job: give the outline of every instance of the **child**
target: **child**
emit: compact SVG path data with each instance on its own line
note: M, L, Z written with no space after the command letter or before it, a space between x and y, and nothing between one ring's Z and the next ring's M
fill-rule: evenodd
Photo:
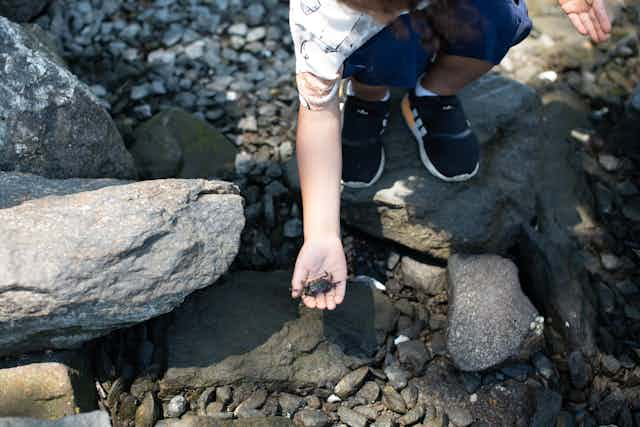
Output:
M401 103L403 117L416 140L421 161L429 173L444 181L462 181L472 178L479 169L479 150L478 143L456 94L465 86L485 74L506 55L509 48L523 40L532 29L524 0L433 0L419 3L415 0L290 0L290 23L296 55L296 77L301 104L298 117L297 156L303 204L304 244L298 255L292 280L292 297L300 297L303 283L327 272L340 284L334 290L316 297L301 296L308 307L334 309L344 298L347 271L339 224L340 185L356 188L372 186L383 173L385 157L381 136L386 127L390 104L389 86L410 88ZM610 31L610 24L602 0L560 0L560 4L576 28L597 42L606 40ZM340 79L350 77L342 121L337 95Z

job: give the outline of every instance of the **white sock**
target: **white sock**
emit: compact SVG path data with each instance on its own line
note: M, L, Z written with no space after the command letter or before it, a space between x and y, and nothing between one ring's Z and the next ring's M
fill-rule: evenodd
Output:
M347 83L346 93L350 96L356 96L355 92L353 89L352 81L350 79ZM378 101L380 101L384 102L389 100L390 98L390 91L387 89L385 96Z
M423 87L420 82L422 78L422 76L420 76L420 77L416 83L415 92L415 93L417 97L430 96L438 96L438 94L431 91Z

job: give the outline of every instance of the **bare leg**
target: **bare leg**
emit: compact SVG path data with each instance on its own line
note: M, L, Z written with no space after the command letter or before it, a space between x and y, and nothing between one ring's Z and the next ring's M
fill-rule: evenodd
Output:
M492 69L494 64L477 59L450 55L439 56L437 61L431 65L421 80L421 85L426 89L440 95L453 95L459 92L463 87L477 79Z

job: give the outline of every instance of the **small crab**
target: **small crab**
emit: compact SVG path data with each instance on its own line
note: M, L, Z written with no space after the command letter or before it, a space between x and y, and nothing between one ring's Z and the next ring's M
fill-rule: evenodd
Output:
M308 280L303 285L303 295L313 297L326 293L335 288L341 281L334 282L332 276L328 271L324 271L322 275L314 279Z

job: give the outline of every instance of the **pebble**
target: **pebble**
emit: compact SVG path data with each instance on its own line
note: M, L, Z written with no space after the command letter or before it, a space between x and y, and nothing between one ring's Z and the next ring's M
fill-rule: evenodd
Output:
M221 401L219 402L227 403L231 401L233 396L233 392L231 386L221 386L216 388L216 400Z
M414 424L418 422L423 418L425 412L422 405L419 405L414 408L398 419L398 423L402 426L409 426Z
M369 371L368 367L364 366L353 371L343 377L336 385L333 392L341 398L344 399L357 391L357 389L361 386Z
M418 388L414 385L410 384L403 388L400 393L404 400L408 408L412 408L416 405L418 397Z
M572 384L578 389L582 389L586 387L590 380L590 368L585 360L583 355L580 351L576 350L571 353L568 358L568 362L570 377Z
M620 268L622 264L621 260L616 256L612 254L608 253L603 253L605 254L601 254L601 262L603 266L606 270L612 271L616 270Z
M298 409L302 408L306 403L302 397L288 393L281 393L278 398L278 402L281 408L284 415L290 417L294 415Z
M338 396L336 394L332 394L327 398L327 402L332 403L340 402L342 399Z
M258 130L258 125L257 120L255 116L249 116L242 118L238 123L238 128L241 130L248 132L257 132Z
M608 154L598 154L598 161L603 168L608 172L613 172L617 171L620 167L621 163L620 159L612 155Z
M241 36L245 36L247 34L248 28L246 24L244 23L238 23L230 26L227 30L227 32L231 35Z
M450 421L455 425L460 427L464 427L468 426L473 423L473 417L471 413L468 409L455 406L453 406L446 409L447 416L448 416Z
M428 361L431 360L431 356L429 352L422 341L418 340L413 340L404 342L397 345L398 353L398 359L403 366L407 366L413 373L417 375L421 372Z
M296 413L294 418L297 424L301 425L304 427L324 427L330 425L330 420L328 416L322 411L315 409L302 409Z
M185 397L181 395L175 395L169 402L167 408L167 416L171 418L177 418L181 416L185 412L187 408L187 401Z
M396 365L390 365L385 368L384 372L388 379L389 383L394 389L399 390L403 388L407 385L409 378L409 373L404 369Z
M532 361L538 373L544 377L544 378L549 379L556 373L555 367L550 359L541 352L536 352L532 357Z
M380 389L378 385L375 381L368 381L364 383L364 384L356 394L356 398L357 397L361 399L367 403L371 403L376 402L380 394Z
M613 376L621 369L621 365L617 358L612 355L606 354L601 357L601 366L604 372L609 376Z
M538 75L538 78L543 81L551 83L555 82L558 78L558 73L552 70L548 70L543 72Z
M389 409L397 413L403 414L407 412L406 403L400 393L397 392L392 386L386 385L382 390L382 403Z
M246 35L246 41L250 43L264 39L266 36L267 30L263 27L256 27L249 31Z
M340 406L337 412L340 420L350 427L365 427L368 421L367 417L355 411L344 406Z

